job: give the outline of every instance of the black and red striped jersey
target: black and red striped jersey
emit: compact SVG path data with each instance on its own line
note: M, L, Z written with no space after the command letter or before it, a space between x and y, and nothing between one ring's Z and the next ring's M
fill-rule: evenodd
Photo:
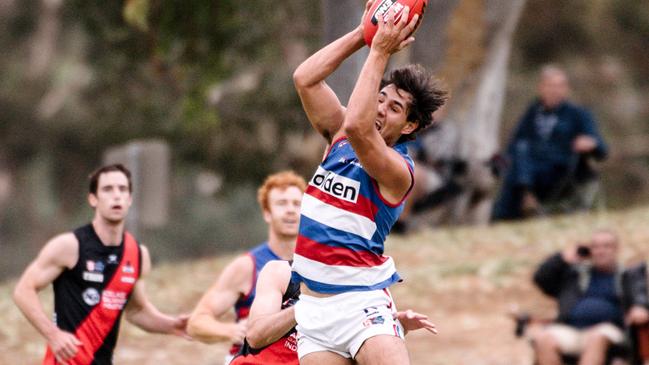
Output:
M72 269L66 270L53 282L54 292L54 319L57 326L63 330L74 334L82 343L76 356L67 362L70 365L112 365L113 351L117 340L122 313L140 276L141 260L141 253L139 245L130 233L125 232L123 240L119 246L107 246L102 243L91 224L75 229L74 234L79 243L79 255L77 263ZM53 365L58 363L49 347L43 365Z

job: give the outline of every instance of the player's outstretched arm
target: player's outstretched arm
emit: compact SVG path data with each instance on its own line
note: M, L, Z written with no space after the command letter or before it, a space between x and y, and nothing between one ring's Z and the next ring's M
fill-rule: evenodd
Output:
M294 317L294 307L292 306L282 310L282 299L290 281L291 273L291 268L287 261L269 261L264 267L260 273L257 284L256 291L256 296L251 308L248 324L248 332L246 338L251 347L257 349L262 348L276 341L287 333L297 324Z
M408 191L412 183L412 177L408 167L403 158L387 144L397 141L386 141L377 128L379 113L382 113L381 117L385 121L389 114L407 114L407 105L400 104L387 99L379 105L379 98L388 98L386 93L378 94L383 75L391 55L409 45L415 39L410 36L418 21L418 15L413 16L412 20L407 23L409 9L406 6L399 21L395 25L393 12L388 12L383 21L379 20L378 30L374 37L370 53L365 62L351 96L344 120L343 129L358 156L361 163L368 174L378 181L382 194L392 203L398 203ZM405 128L410 128L409 132L414 131L418 125L414 122L409 122ZM381 128L387 128L384 122Z
M126 314L127 320L145 331L152 333L171 334L183 337L189 339L186 329L188 317L187 315L172 316L160 312L148 299L145 288L145 278L151 270L151 262L149 252L145 246L141 246L142 256L142 273L136 284L126 309Z
M358 27L324 47L311 56L300 65L293 74L294 83L308 118L314 128L330 142L340 130L343 122L345 109L332 89L326 84L325 79L339 67L343 61L364 46L362 16ZM366 5L366 12L375 0L369 0Z
M63 362L75 356L81 343L73 334L63 331L57 327L45 313L38 296L38 292L50 284L66 269L73 268L78 259L78 241L72 233L67 233L58 236L49 241L42 249L37 257L27 268L20 278L14 290L13 295L14 302L29 321L41 334L47 341L55 356L59 362Z
M254 267L252 259L248 256L240 256L228 265L223 271L217 280L202 297L190 317L188 325L188 333L195 339L205 343L211 343L227 341L238 344L242 344L246 333L247 320L243 320L236 323L232 321L224 321L220 318L231 310L239 298L248 293L253 279L252 274Z

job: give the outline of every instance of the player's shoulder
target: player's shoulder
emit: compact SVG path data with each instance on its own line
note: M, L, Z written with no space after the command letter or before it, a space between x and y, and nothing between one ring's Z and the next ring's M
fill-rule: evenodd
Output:
M75 265L79 255L79 241L73 232L65 232L50 239L44 246L39 255L41 260L70 268Z
M79 244L79 240L73 232L66 232L57 235L50 239L46 245L54 249L63 251L65 252L74 250L74 251L78 250Z
M147 246L143 244L138 242L137 245L143 257L150 257L150 252Z
M289 262L284 260L272 260L267 263L261 271L266 273L278 275L282 274L286 274L290 275L291 271L291 267Z
M291 278L291 267L289 262L284 260L272 260L267 263L264 267L260 273L259 278L259 282L263 282L270 286L275 287L283 293L289 282Z
M223 271L223 275L233 278L237 278L243 280L245 280L253 275L254 263L254 259L249 253L245 253L239 255L236 257L226 265Z

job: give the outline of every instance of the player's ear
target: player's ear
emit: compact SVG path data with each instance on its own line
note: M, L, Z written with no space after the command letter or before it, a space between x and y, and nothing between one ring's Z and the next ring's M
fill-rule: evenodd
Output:
M271 212L267 209L264 209L262 213L263 213L263 217L264 221L268 224L270 224L272 220Z
M416 131L419 125L419 121L407 121L405 126L402 128L401 133L402 134L407 135L411 134L415 131Z
M94 193L90 193L89 195L88 193L88 201L90 205L93 209L96 208L98 201L98 200L95 194Z

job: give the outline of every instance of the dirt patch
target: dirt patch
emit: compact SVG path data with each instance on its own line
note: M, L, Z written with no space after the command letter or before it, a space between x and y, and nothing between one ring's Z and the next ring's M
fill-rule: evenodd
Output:
M497 225L490 227L450 229L431 231L408 237L392 237L388 243L387 254L392 254L405 281L393 287L392 292L400 309L411 308L429 315L437 325L440 333L436 335L415 332L408 335L407 340L413 364L450 365L530 365L531 352L526 342L513 336L514 325L507 315L509 308L515 305L543 316L553 316L555 306L530 284L532 270L545 256L566 245L588 237L594 227L613 227L619 231L623 243L622 260L628 263L646 259L649 239L649 208L619 213L569 216L516 224ZM191 364L220 365L228 347L224 344L206 345L166 336L147 334L124 321L114 364L128 365ZM147 290L152 301L163 311L172 313L189 312L231 257L220 257L155 267L147 283ZM0 364L39 364L44 352L44 341L21 315L9 298L14 282L8 282L0 287L0 357ZM44 293L43 303L51 303L51 293Z

